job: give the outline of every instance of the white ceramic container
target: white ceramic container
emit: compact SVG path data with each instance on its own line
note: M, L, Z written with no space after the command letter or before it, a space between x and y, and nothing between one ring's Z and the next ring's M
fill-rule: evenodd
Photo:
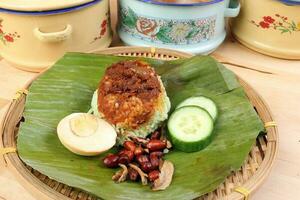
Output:
M84 52L89 52L98 50L109 46L112 38L109 20L109 0L76 0L72 1L66 0L49 0L45 1L41 0L17 0L13 1L7 0L0 0L0 54L3 58L14 66L29 71L40 71L52 65L58 59L63 56L65 52L69 51Z
M155 0L119 0L119 17L120 15L118 31L120 37L125 44L136 46L148 46L174 49L197 54L208 54L217 48L224 40L226 35L225 26L225 17L235 17L239 14L240 6L236 1L235 4L232 8L229 8L230 0L211 0L207 2L197 3L189 3L177 4L157 1Z

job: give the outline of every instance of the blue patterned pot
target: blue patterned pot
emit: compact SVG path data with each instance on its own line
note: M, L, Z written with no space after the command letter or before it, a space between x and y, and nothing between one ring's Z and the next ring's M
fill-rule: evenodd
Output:
M164 3L151 0L119 0L120 7L119 11L120 21L118 29L119 36L125 44L136 46L147 46L165 48L169 48L197 54L208 54L217 48L224 40L226 35L225 26L225 17L235 17L239 14L240 6L235 0L233 8L229 8L230 0L212 0L208 2L199 3L181 4Z

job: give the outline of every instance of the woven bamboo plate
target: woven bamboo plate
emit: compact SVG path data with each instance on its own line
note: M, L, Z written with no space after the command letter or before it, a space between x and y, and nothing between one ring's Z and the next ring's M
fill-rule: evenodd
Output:
M210 200L219 199L240 200L245 199L257 189L267 177L272 167L278 148L278 131L274 123L270 123L273 119L268 108L260 96L243 80L239 79L240 83L244 88L248 97L261 119L266 125L267 135L261 135L257 138L256 143L252 148L242 167L237 171L232 172L220 186L214 191L198 198L200 200ZM24 164L19 158L17 153L10 153L5 155L6 161L13 167L31 184L51 198L56 199L68 200L72 199L85 200L92 200L97 199L97 197L55 181ZM12 147L16 147L16 140L18 133L18 126L22 118L26 97L25 93L19 93L16 98L12 102L5 116L2 126L3 145L5 148ZM169 60L180 58L184 58L191 57L192 55L180 52L161 49L134 47L119 47L104 50L96 53L141 57L146 57Z

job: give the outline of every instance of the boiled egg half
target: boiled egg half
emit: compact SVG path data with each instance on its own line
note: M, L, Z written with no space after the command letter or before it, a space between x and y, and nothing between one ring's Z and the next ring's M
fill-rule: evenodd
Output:
M76 154L86 156L94 156L99 154L108 150L114 146L116 142L117 134L114 128L106 121L91 114L85 113L73 113L63 118L59 123L57 127L57 133L60 141L67 149Z

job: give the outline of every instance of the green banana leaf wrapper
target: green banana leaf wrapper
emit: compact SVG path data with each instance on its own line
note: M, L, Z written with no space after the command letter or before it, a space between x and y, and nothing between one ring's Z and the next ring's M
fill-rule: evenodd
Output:
M54 66L32 83L26 102L24 114L25 121L20 126L17 144L19 155L24 162L49 177L63 183L86 191L104 199L159 199L174 200L193 199L216 189L232 171L240 168L260 132L264 130L262 122L247 98L243 89L238 82L234 74L212 58L208 56L197 56L187 59L182 59L171 61L156 60L152 59L76 53L68 53L54 65ZM106 68L117 61L139 59L149 62L161 77L172 105L171 112L183 100L192 96L204 95L216 101L219 111L219 116L215 124L214 138L210 145L202 151L191 153L180 152L175 149L164 157L175 165L175 171L171 185L165 191L152 191L149 186L143 186L139 183L127 182L116 184L110 179L117 169L106 168L101 162L106 153L95 157L85 157L76 155L67 150L60 142L57 136L56 129L58 122L64 117L74 112L87 112L90 108L90 103L93 93L97 88L98 84L104 73Z

